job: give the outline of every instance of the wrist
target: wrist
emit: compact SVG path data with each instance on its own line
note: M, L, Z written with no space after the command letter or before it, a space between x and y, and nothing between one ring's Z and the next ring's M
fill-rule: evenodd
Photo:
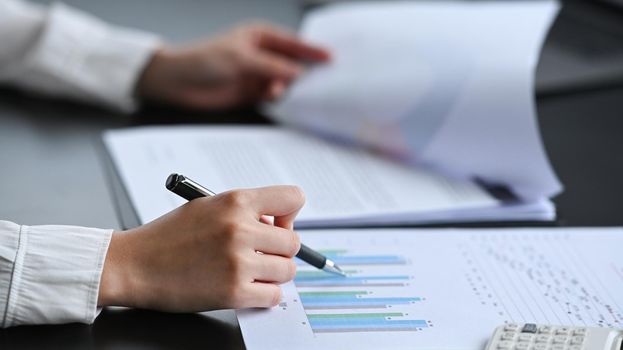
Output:
M130 284L131 280L128 275L129 268L128 263L128 255L125 250L125 243L126 233L115 231L112 236L106 256L101 276L98 297L98 306L130 306L129 298Z
M162 93L161 90L168 82L167 71L171 65L172 56L170 53L170 49L165 46L160 46L154 50L150 59L144 69L137 82L135 95L145 99L158 99Z

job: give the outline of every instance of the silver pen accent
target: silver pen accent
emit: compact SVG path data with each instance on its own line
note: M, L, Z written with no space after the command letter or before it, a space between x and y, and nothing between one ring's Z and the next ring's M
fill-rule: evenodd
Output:
M180 183L188 186L203 194L204 196L209 197L214 196L217 194L212 191L206 188L189 178L180 176L181 180Z
M347 276L345 272L331 260L327 258L325 262L325 266L322 269L323 271L335 274L346 277Z

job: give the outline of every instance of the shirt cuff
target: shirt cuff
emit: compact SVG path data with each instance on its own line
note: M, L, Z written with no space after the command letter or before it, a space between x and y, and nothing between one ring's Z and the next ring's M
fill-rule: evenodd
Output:
M56 324L73 322L92 323L98 314L97 303L101 276L106 255L112 234L112 230L107 230L67 226L24 226L14 225L12 237L16 237L17 248L11 274L9 291L6 300L6 307L2 324L3 327L31 324ZM0 236L7 233L6 228L0 231Z
M137 30L112 26L94 17L61 4L53 4L49 11L45 26L38 41L26 57L24 71L20 72L22 84L29 88L51 95L62 95L99 103L127 112L133 111L137 106L137 101L134 95L135 86L142 72L160 41L155 35Z

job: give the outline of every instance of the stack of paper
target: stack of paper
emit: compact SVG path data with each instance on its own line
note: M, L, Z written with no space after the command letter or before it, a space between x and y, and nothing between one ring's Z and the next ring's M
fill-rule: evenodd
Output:
M552 220L555 214L553 206L549 201L508 203L496 198L476 183L465 179L454 179L424 168L413 167L388 160L360 149L331 143L321 139L283 128L271 127L151 127L108 132L105 136L106 143L141 221L148 222L184 203L183 199L165 190L163 181L173 172L184 174L218 193L235 188L246 188L282 184L299 185L306 193L306 204L297 218L296 227L322 227L443 223L512 220Z

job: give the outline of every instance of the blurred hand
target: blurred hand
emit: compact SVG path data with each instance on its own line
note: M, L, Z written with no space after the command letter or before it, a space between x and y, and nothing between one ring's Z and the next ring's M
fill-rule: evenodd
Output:
M304 202L303 194L296 186L276 186L256 189L231 191L216 196L196 199L150 223L128 231L113 233L102 274L98 305L103 306L113 305L145 308L176 312L194 312L227 308L268 307L278 304L282 295L279 285L290 280L295 276L296 266L292 258L300 248L299 236L292 230L293 221ZM274 225L262 220L262 215L274 216Z
M240 27L211 39L180 47L164 47L156 51L140 79L137 87L139 96L147 99L158 100L193 108L208 109L226 108L276 99L282 94L290 83L302 73L304 62L325 62L329 60L329 53L321 48L306 44L287 32L265 24L254 24Z

